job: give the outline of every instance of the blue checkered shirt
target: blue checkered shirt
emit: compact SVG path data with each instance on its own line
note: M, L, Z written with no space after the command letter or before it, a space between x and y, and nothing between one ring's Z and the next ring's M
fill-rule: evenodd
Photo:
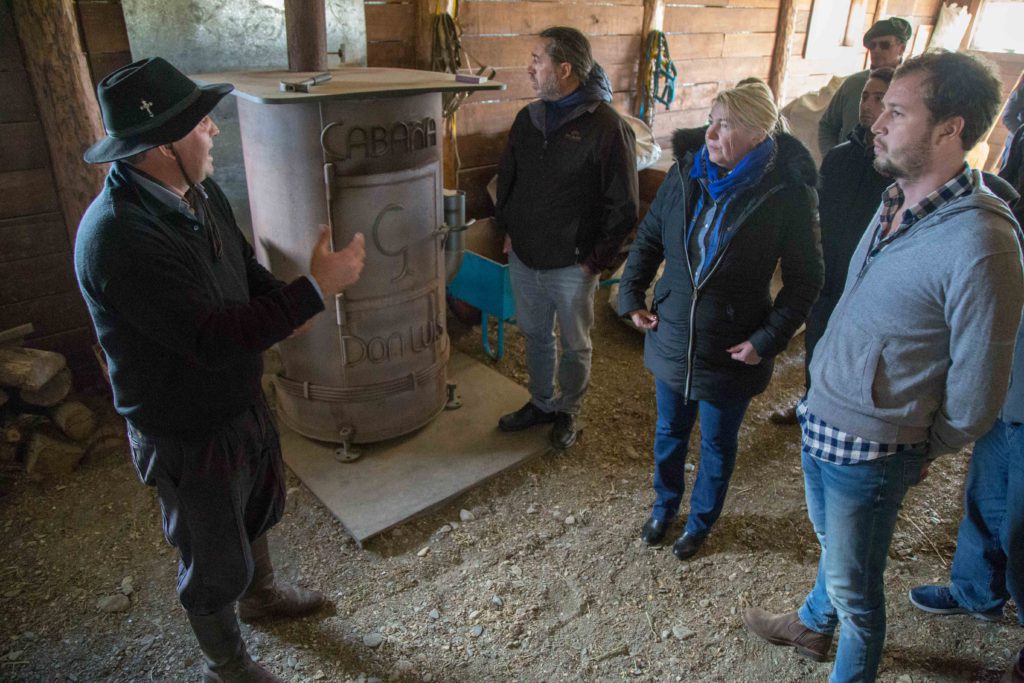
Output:
M908 444L892 444L877 442L855 436L833 426L808 411L805 398L798 403L797 414L802 433L801 446L802 452L821 460L843 465L869 461L893 455L908 450L918 450L927 447L927 442ZM883 194L879 221L875 228L867 260L871 260L913 225L946 203L971 192L974 188L974 176L966 164L961 173L928 195L917 204L903 212L900 228L886 235L904 198L903 190L895 182Z

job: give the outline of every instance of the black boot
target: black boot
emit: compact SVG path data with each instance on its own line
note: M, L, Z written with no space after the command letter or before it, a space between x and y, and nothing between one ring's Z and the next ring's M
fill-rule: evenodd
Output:
M276 617L291 618L309 615L319 610L329 603L324 595L318 592L276 582L266 535L257 539L251 544L254 564L254 575L249 587L239 601L239 615L242 620L247 621Z
M547 412L542 410L529 400L524 406L514 412L501 416L498 423L499 429L506 432L520 431L541 424L548 424L554 421L556 416L555 412Z
M283 681L256 663L249 657L242 639L233 603L211 615L198 615L187 613L190 624L205 658L203 670L203 683L283 683Z

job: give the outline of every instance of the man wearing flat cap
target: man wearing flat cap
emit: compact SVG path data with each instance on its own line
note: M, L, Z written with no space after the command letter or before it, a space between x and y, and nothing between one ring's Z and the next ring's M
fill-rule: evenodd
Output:
M328 603L321 593L276 583L265 536L281 517L285 500L283 466L277 433L261 391L261 353L275 343L303 330L305 323L324 308L324 301L358 280L365 257L362 234L341 251L331 251L327 232L322 230L306 275L288 283L280 282L257 262L252 248L238 228L224 193L210 177L214 169L211 151L218 128L208 114L233 87L227 83L199 87L160 57L135 62L107 76L96 88L107 136L86 151L87 163L112 163L103 189L82 218L75 244L75 271L108 364L116 409L126 418L133 460L142 482L156 487L166 536L180 554L177 592L205 657L203 681L280 681L247 656L234 606L243 619L301 616L317 611Z
M853 74L844 80L836 92L819 122L818 135L819 148L822 158L835 146L845 141L858 123L861 94L872 70L889 67L894 69L901 64L908 43L913 33L912 24L899 17L891 17L875 22L863 37L863 45L869 51L870 68Z

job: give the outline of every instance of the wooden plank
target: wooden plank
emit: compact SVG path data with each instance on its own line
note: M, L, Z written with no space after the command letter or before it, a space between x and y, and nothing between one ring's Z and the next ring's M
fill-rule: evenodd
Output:
M131 53L128 51L121 51L118 52L91 53L88 57L90 75L94 84L98 83L105 77L114 71L133 62Z
M120 0L77 0L77 7L84 46L88 53L119 52L131 52L122 7Z
M706 123L708 110L696 110L686 110L663 112L658 112L655 117L653 131L655 138L659 140L672 134L678 128L692 128L702 126Z
M670 6L666 8L665 29L666 33L711 33L774 32L778 10L766 8L702 7L686 6Z
M76 328L90 326L90 321L84 302L79 293L75 291L62 293L8 305L0 306L0 330L29 322L33 323L38 335L42 337Z
M671 34L667 35L670 56L678 64L682 60L693 58L703 58L722 57L725 37L722 33L690 33L688 34Z
M459 172L459 189L466 191L466 219L474 218L479 219L494 215L494 207L486 190L486 185L496 173L496 166L481 167L464 169Z
M724 36L723 56L736 57L763 57L772 55L776 33L750 33L748 34L728 34Z
M0 146L0 172L34 169L47 167L49 163L48 152L42 128L38 121L0 124L0 139L4 142Z
M58 252L68 252L69 245L62 217L58 212L31 216L0 220L0 263L21 259L25 259Z
M933 23L937 18L940 9L943 3L942 0L915 0L912 11L912 15L917 17L928 18L932 21L927 23Z
M37 257L0 263L0 305L6 305L51 295L78 290L72 264L72 256L68 251Z
M531 1L515 2L491 2L476 0L468 0L460 5L460 23L467 35L537 34L546 27L557 25L566 25L575 27L589 35L609 35L616 34L639 35L642 21L642 7L630 5L594 5L582 3L555 3Z
M33 347L60 353L66 357L68 367L71 371L74 385L78 390L104 383L103 378L95 356L92 351L92 345L96 342L92 327L87 325L45 336L32 337L30 342Z
M23 66L13 18L8 1L0 1L0 71L22 70Z
M532 35L522 36L483 36L463 35L462 44L475 64L483 64L493 67L514 67L525 68L529 60L529 54L538 37ZM610 64L622 64L635 62L640 50L640 35L588 35L595 60L607 68Z
M513 68L511 69L498 69L494 80L507 85L506 90L480 93L480 96L492 101L505 100L534 99L536 95L527 73L523 68ZM635 83L636 65L635 61L627 65L610 65L605 68L614 93L619 92L631 92Z
M28 0L13 0L15 21L25 58L25 65L36 94L40 119L43 123L61 207L69 236L73 236L84 212L103 185L106 170L99 165L86 164L82 158L85 147L105 134L83 50L72 0L52 0L46 3L39 3Z
M711 83L690 84L678 89L678 95L672 109L676 110L689 109L701 109L708 112L714 98L723 88L719 82L709 82Z
M364 4L367 42L384 41L406 40L412 43L416 24L416 5L409 3L385 3L383 4Z
M679 74L679 80L684 83L700 83L716 81L729 81L734 82L750 76L767 79L770 65L770 57L744 57L734 58L724 57L712 59L695 59L685 60L677 63Z
M464 136L459 136L458 144L461 163L461 168L469 168L483 166L496 165L507 142L508 134L506 132L493 134L476 134Z
M37 169L0 173L0 188L4 188L0 195L0 219L58 211L59 204L52 175L49 168Z
M411 42L406 41L388 41L384 42L367 42L367 65L371 67L388 67L411 68L414 58Z
M0 71L0 92L2 96L0 100L0 123L24 122L38 120L34 98L27 73L23 70L12 70L10 71Z
M465 135L485 133L494 134L508 132L519 110L528 104L530 100L519 100L488 103L477 103L469 102L460 108L458 121L459 133Z
M888 0L888 4L886 12L889 16L897 16L905 18L908 18L913 15L915 0Z

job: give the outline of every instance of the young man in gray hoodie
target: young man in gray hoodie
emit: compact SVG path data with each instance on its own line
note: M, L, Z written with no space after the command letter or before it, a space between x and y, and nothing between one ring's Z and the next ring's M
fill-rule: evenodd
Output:
M965 165L965 156L991 125L1000 105L1000 85L990 67L967 55L935 51L910 60L899 68L883 100L885 109L873 127L877 169L895 179L852 258L844 290L811 362L811 391L798 408L802 430L802 457L808 513L822 547L816 582L799 611L776 616L754 607L743 614L747 628L773 644L795 647L799 654L825 662L837 626L839 642L830 682L875 681L885 639L884 568L899 507L909 487L920 482L933 458L957 451L989 430L1005 398L1024 294L1018 227L1008 207L986 188L979 172Z

